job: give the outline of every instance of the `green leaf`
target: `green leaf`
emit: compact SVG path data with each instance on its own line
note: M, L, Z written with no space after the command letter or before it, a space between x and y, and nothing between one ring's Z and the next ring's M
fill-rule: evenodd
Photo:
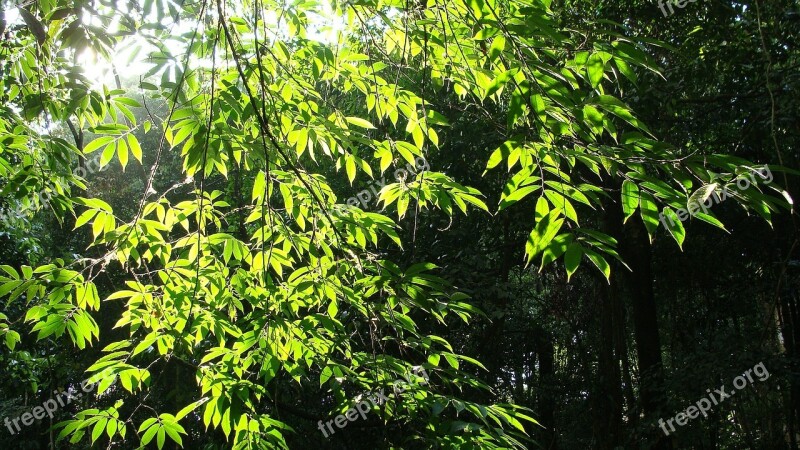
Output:
M577 243L573 243L568 246L564 257L564 261L567 274L569 280L574 273L578 268L580 264L583 253L582 247Z
M627 63L625 60L615 57L614 61L619 71L635 85L637 85L638 79L637 75Z
M654 199L651 194L644 192L640 192L640 210L642 219L648 233L651 244L654 238L655 233L658 227L659 219L658 210Z
M12 330L8 330L5 335L5 342L8 348L13 351L17 343L21 341L20 336L18 332Z
M117 420L113 419L109 419L106 428L106 432L110 440L111 440L116 433L119 424Z
M180 426L176 424L165 424L164 428L167 434L174 442L178 443L178 445L182 447L182 439L176 427Z
M565 220L559 217L562 211L557 208L551 211L548 215L538 222L530 234L526 244L526 249L527 263L530 263L531 260L545 249L561 228Z
M101 418L95 423L91 436L92 444L102 435L105 430L107 422L107 419Z
M165 430L163 427L159 427L159 428L157 432L157 445L159 449L160 450L162 449L165 443L166 437Z
M124 172L125 169L129 160L129 153L127 143L123 138L118 141L118 154L119 160Z
M333 375L333 369L329 366L325 366L327 367L324 367L320 374L320 386L323 386Z
M508 158L512 151L518 147L520 143L517 140L513 139L503 143L500 147L493 151L487 163L486 169L487 171L495 167L507 158Z
M492 60L496 60L500 55L505 48L506 40L502 35L498 35L493 41L489 50L489 58Z
M348 178L352 186L352 184L356 176L356 164L355 160L352 156L348 155L346 157L345 155L346 170Z
M334 318L335 318L338 312L338 308L337 303L335 300L330 302L327 310L329 317Z
M409 204L409 196L403 192L398 198L397 203L398 217L402 219L405 215Z
M666 206L662 211L664 218L663 222L665 226L677 243L681 249L686 235L685 230L682 224L674 210Z
M554 207L562 208L564 213L566 217L577 224L578 220L577 212L572 205L570 201L565 198L564 196L557 192L552 190L544 190L545 195Z
M506 197L502 199L498 210L501 211L506 208L514 204L524 198L524 197L537 190L540 189L540 185L529 185L516 190Z
M483 201L476 197L472 195L463 193L456 193L455 195L459 198L475 206L484 211L489 212L487 205Z
M128 144L130 148L131 152L136 160L141 164L142 162L142 150L139 143L137 139L133 134L129 134L127 137Z
M75 224L74 229L76 229L84 225L93 219L98 212L97 210L92 209L86 211L79 216L76 220Z
M586 68L588 73L590 82L592 87L595 88L599 85L604 75L606 61L604 59L601 53L594 53L589 56L586 64Z
M376 152L375 156L380 159L380 170L383 174L389 167L393 161L393 157L391 152L388 148L384 147L380 147Z
M361 128L368 129L375 129L375 126L373 124L366 120L358 117L346 117L347 122Z
M426 118L427 116L427 124L431 125L450 126L450 124L446 117L439 113L431 109L428 108Z
M91 142L85 146L83 150L84 154L89 154L97 150L101 147L110 143L114 141L115 138L112 136L102 136L95 139Z
M459 362L455 355L450 353L445 353L443 354L445 358L445 359L451 367L457 370L458 370L459 366Z
M99 163L101 167L105 166L112 160L117 148L116 142L112 142L107 145L102 154Z
M420 156L422 154L418 147L408 142L404 141L395 141L395 148L400 155L412 166L416 164L414 155Z
M585 254L604 275L606 279L610 281L610 277L611 273L610 266L606 260L599 254L589 249L585 249Z
M424 140L425 136L421 126L417 126L412 132L412 137L416 146L419 148L422 148L424 144Z
M209 399L203 398L190 404L185 407L178 412L175 416L176 420L180 420L187 416L188 414L196 409L203 404Z
M623 213L624 217L623 224L635 213L636 209L639 205L639 189L636 184L626 179L622 184L622 191L621 196Z
M543 196L538 198L535 209L535 219L537 222L547 215L550 211L549 203L546 198Z
M725 227L723 223L716 218L709 214L698 212L693 216L703 221L719 228L726 232L728 231Z

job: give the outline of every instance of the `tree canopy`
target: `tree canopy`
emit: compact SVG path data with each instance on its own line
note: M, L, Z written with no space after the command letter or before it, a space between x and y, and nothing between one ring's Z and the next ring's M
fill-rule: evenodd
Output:
M797 373L798 231L792 193L797 189L797 47L800 11L792 1L686 3L667 18L656 4L543 0L314 1L224 0L0 0L0 280L3 381L0 408L13 421L0 440L22 448L48 445L52 448L536 448L796 448L800 407ZM772 373L692 425L662 432L662 422L753 366ZM59 403L31 425L23 414ZM64 403L60 389L84 389Z

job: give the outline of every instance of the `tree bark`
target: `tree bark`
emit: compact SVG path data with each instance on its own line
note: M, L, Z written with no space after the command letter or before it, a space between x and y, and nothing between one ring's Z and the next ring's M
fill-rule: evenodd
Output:
M658 421L667 411L664 404L664 378L659 327L653 286L652 259L652 250L646 230L638 218L632 218L624 228L625 236L621 241L623 258L630 266L633 273L626 274L625 278L632 303L633 322L640 378L640 401L645 421L653 431L643 436L653 449L671 449L671 438L665 435L658 426Z
M542 329L537 340L536 350L539 360L539 366L537 410L537 419L544 428L542 434L543 438L541 442L543 449L550 450L555 450L558 448L557 435L555 424L555 398L553 390L555 382L554 365L554 347L552 338Z
M781 331L790 373L796 373L800 365L798 363L797 344L800 340L800 331L797 326L798 320L798 308L796 300L793 296L788 293L780 293L780 301L779 316L781 327ZM798 449L797 430L798 419L800 419L800 385L796 376L790 377L790 385L788 397L788 404L786 408L787 416L787 431L790 448L794 450Z
M597 444L597 448L603 450L611 450L621 445L621 424L622 406L621 384L619 366L614 354L615 344L615 327L619 326L614 319L614 302L611 298L616 295L606 283L605 278L597 277L596 283L600 301L600 334L597 382L594 387L593 400L593 410L594 434Z

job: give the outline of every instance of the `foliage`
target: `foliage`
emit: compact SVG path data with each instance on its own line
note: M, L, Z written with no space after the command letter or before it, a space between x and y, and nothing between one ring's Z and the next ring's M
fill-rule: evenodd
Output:
M622 25L608 22L590 32L562 25L550 1L491 0L315 2L145 0L141 2L48 0L18 8L22 22L8 25L12 37L4 45L0 131L0 176L6 183L0 195L24 206L32 217L46 191L53 215L90 239L87 255L0 267L0 295L23 308L24 326L4 315L0 331L12 352L28 331L41 340L66 340L82 351L99 343L103 350L86 370L109 405L89 408L55 425L59 438L74 444L125 441L141 447L195 439L188 428L219 430L232 448L288 447L294 428L279 411L324 406L320 419L348 409L359 395L384 389L420 366L432 375L430 385L414 385L374 413L382 422L406 425L412 432L389 439L386 444L476 448L524 448L536 424L528 409L511 403L472 401L492 390L475 369L485 367L429 328L464 324L481 313L468 296L449 284L435 264L397 255L409 244L403 233L427 214L443 214L451 223L461 215L516 213L526 216L525 261L544 268L559 261L569 280L587 259L608 281L619 254L617 239L595 222L607 205L620 203L625 221L638 214L652 243L660 226L682 247L687 234L680 220L659 220L697 200L723 191L756 170L756 164L726 153L685 153L660 141L623 100L623 90L660 71L649 52L666 44L629 36ZM479 162L486 174L506 171L497 208L488 208L484 191L438 167L385 185L380 192L381 213L343 204L341 183L354 186L425 158L439 157L456 123L482 123L498 143L463 157ZM92 196L72 168L97 152L102 166L117 163L122 171L146 168L141 195L122 214L100 195ZM95 85L79 68L85 54L107 60L128 46L152 65L135 90ZM790 207L791 197L776 184L760 184L734 191L737 203L770 222L773 212ZM191 375L196 388L180 401L154 402L172 370ZM156 174L168 154L180 155L180 172L167 184L156 184ZM325 22L344 28L335 38L319 38ZM726 229L713 213L697 212L696 219ZM288 401L281 392L303 391L302 402ZM99 277L111 274L120 278L101 290ZM105 328L97 319L103 310L115 313ZM55 133L59 126L69 128L71 140ZM156 112L146 101L166 105Z

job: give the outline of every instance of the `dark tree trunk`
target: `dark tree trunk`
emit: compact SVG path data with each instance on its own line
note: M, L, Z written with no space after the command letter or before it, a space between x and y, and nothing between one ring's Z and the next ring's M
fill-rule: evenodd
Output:
M797 326L798 320L798 305L795 297L787 294L780 295L780 303L779 316L781 327L781 332L788 362L788 366L790 374L796 374L800 368L798 361L798 352L797 345L800 340L800 330ZM800 418L800 381L796 375L790 376L790 386L788 398L787 413L787 432L791 449L794 450L798 449L797 434L797 425Z
M640 377L640 401L645 420L652 432L642 437L655 449L671 449L671 439L658 428L658 419L667 412L664 403L664 378L660 339L653 285L653 277L651 260L652 254L651 245L643 225L638 218L632 218L624 228L626 234L622 240L622 256L632 269L633 273L626 274L625 278L631 298L635 341L636 343Z
M616 295L606 283L606 279L598 277L597 282L600 313L600 333L598 371L598 376L593 395L593 410L594 434L598 449L609 450L616 448L621 444L621 432L622 398L619 366L614 354L615 344L615 327L619 326L614 319L614 298Z
M619 277L612 280L611 296L614 312L614 333L616 357L620 365L621 375L621 379L623 387L624 401L627 406L627 411L622 407L621 412L625 412L627 419L627 425L629 429L636 429L638 425L639 414L639 410L636 404L634 392L629 358L628 353L626 317L624 305L622 300L619 282Z
M555 385L554 362L554 347L552 339L546 332L542 331L539 335L537 346L537 351L539 362L538 370L539 368L538 397L536 410L537 412L537 419L545 430L540 434L544 437L541 442L542 448L548 450L555 450L558 448L556 427L555 424L555 402L554 389Z

